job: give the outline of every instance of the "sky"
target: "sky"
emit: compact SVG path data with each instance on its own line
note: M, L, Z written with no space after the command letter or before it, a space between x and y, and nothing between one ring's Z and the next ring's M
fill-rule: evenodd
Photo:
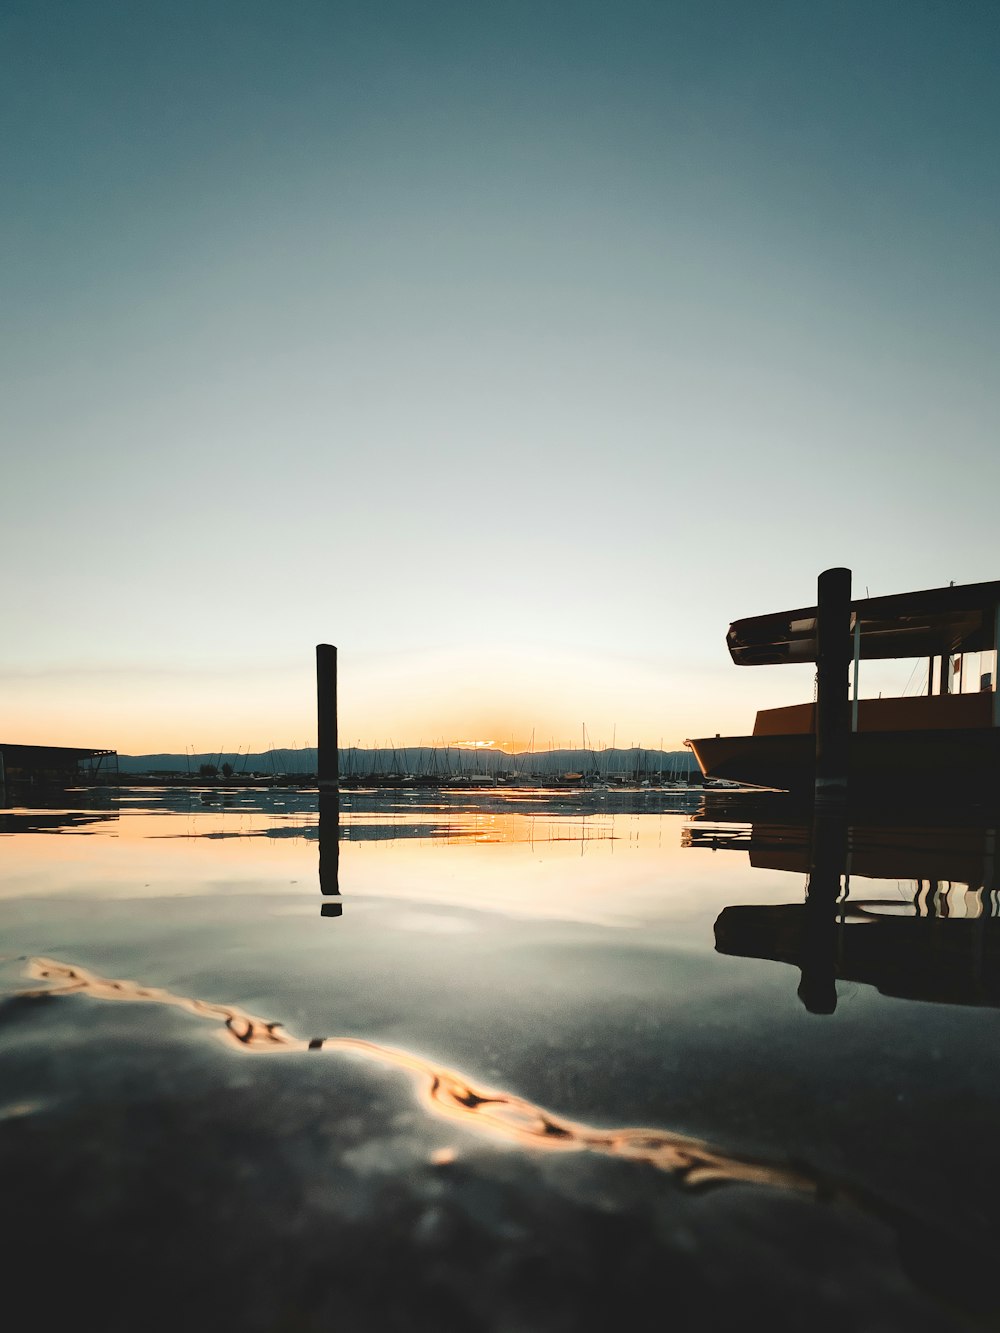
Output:
M730 620L814 602L816 574L833 564L851 567L857 596L999 578L1000 234L1000 10L992 3L916 0L452 3L0 0L0 737L8 741L115 747L125 754L315 743L314 644L339 646L341 741L396 744L488 738L508 746L577 742L680 746L685 737L751 730L755 709L811 698L809 668L736 669L724 646ZM862 692L904 693L912 662L863 672Z

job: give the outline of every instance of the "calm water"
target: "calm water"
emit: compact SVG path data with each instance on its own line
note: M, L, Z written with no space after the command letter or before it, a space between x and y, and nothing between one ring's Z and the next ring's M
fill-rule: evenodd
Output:
M346 794L319 812L315 793L128 791L102 809L0 810L0 981L0 1159L13 1232L6 1250L12 1271L46 1269L41 1326L83 1314L108 1328L545 1330L745 1327L749 1319L779 1328L960 1329L998 1326L992 1256L999 1240L1000 950L993 830L941 816L815 831L780 804L653 794Z

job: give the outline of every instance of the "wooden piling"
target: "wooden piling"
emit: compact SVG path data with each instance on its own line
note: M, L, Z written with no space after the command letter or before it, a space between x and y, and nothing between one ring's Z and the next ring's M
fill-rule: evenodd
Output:
M337 714L337 648L328 644L319 644L316 649L317 693L317 729L318 733L317 778L320 787L337 788L339 784L338 721Z
M851 573L849 569L837 567L820 573L817 590L817 673L815 798L818 803L840 802L846 799L848 784L850 736L850 706L848 690L848 675L851 659Z

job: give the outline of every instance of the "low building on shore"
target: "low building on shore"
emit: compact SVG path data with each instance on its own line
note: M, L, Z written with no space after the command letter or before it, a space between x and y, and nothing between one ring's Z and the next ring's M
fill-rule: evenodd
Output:
M110 749L25 745L0 742L0 784L53 786L102 783L108 785L116 785L119 777L117 751Z

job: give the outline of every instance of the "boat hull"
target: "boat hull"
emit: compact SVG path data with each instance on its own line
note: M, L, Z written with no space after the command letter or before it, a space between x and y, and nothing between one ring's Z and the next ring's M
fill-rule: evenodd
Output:
M930 785L963 791L1000 791L1000 729L991 728L915 731L857 732L850 737L849 780L852 791L880 793ZM811 791L815 783L815 735L797 734L701 738L689 742L705 777L725 779L756 787L797 792Z

